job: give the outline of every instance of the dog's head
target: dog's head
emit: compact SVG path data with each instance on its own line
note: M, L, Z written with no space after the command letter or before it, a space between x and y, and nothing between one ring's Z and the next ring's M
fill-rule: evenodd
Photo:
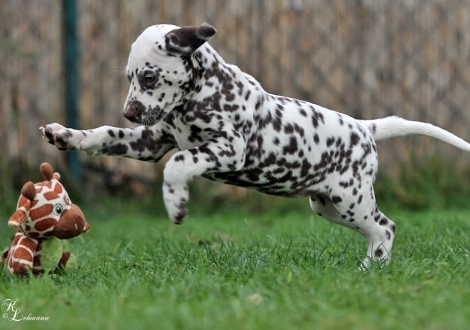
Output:
M196 74L191 59L193 53L216 33L216 29L206 23L199 26L178 27L173 25L158 25L152 26L143 31L132 46L126 69L126 73L130 82L130 87L124 109L124 116L132 122L150 126L154 125L171 111L174 107L182 104L190 91Z

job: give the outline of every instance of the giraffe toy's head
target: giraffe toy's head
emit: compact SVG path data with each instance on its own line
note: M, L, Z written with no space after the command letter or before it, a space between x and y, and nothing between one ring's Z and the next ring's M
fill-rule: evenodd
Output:
M8 226L18 228L9 250L7 248L0 256L0 266L6 261L10 272L17 275L26 275L30 273L37 275L47 272L53 272L59 270L65 270L66 265L70 266L75 260L74 254L64 250L60 240L75 237L89 230L89 226L80 208L71 202L66 190L60 182L60 173L54 172L50 163L43 163L39 168L45 180L38 183L28 182L23 186L16 210L9 220Z
M11 217L8 223L10 227L19 227L22 232L27 236L34 238L43 238L56 237L60 239L68 239L79 235L90 228L80 208L71 202L67 192L60 182L60 174L56 172L54 174L52 167L49 163L42 163L40 169L45 181L34 184L28 181L22 188L16 211Z

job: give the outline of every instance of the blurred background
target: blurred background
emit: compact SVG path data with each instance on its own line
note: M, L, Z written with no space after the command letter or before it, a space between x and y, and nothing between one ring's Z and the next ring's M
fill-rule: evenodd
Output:
M14 207L21 187L27 180L40 181L39 164L47 160L74 185L77 194L89 200L108 195L123 195L136 201L150 194L161 200L160 183L164 162L149 164L133 160L108 157L90 157L83 153L62 153L41 139L38 126L57 121L73 128L89 129L104 125L131 127L121 116L129 83L123 74L131 44L143 29L153 24L197 25L207 20L219 30L210 43L226 61L237 65L260 81L267 91L306 100L363 119L395 115L439 125L470 142L470 2L466 0L227 0L119 0L107 1L85 0L1 0L0 5L0 139L2 146L0 157L0 198L9 213ZM430 138L413 137L379 142L380 170L376 193L389 202L399 202L411 208L429 207L435 204L466 206L470 191L470 155ZM262 204L258 196L243 189L196 180L192 189L202 192L205 200L245 205L255 199L257 207Z

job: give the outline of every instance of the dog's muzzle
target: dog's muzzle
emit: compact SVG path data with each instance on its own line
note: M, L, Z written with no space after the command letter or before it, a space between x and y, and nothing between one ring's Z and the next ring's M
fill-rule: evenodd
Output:
M135 101L128 102L123 113L124 117L130 121L134 123L140 123L142 119L142 115L145 111L145 108L141 102L137 101L133 100Z

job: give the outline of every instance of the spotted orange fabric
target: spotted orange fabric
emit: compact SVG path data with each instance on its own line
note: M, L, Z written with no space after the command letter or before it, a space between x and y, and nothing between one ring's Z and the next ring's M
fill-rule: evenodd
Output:
M17 209L9 219L9 225L18 228L10 248L3 251L0 255L0 264L5 261L10 272L17 275L26 275L31 273L37 275L44 273L41 263L42 243L50 237L55 237L61 239L66 239L74 237L89 230L89 226L82 212L78 206L72 204L65 189L59 181L60 175L54 172L49 163L42 163L40 169L46 181L38 183L27 182L23 187L17 205ZM56 269L60 267L64 268L70 256L70 252L64 250L60 259L58 259ZM53 268L46 271L55 271Z

